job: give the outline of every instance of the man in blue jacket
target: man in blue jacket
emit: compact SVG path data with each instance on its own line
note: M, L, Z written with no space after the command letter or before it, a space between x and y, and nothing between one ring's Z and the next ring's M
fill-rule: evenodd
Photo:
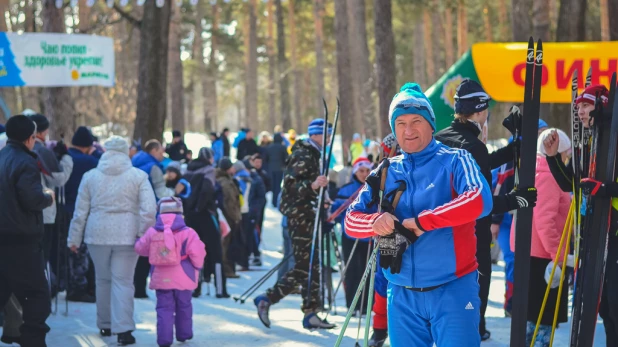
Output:
M480 346L480 337L478 333L480 300L476 256L475 220L489 214L492 209L492 199L490 187L469 152L450 148L434 140L435 118L431 104L417 84L407 83L394 98L390 106L389 121L403 153L391 159L386 175L385 196L405 185L405 189L394 211L378 213L371 207L377 198L376 188L366 184L356 200L349 208L345 221L346 234L355 237L379 236L380 264L388 282L388 328L392 346L431 346L435 343L439 346ZM380 168L373 174L380 175Z

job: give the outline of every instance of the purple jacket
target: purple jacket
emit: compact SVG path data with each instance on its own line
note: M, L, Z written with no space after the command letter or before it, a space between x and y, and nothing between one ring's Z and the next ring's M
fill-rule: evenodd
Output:
M155 290L159 289L166 290L193 290L197 288L198 280L199 279L198 272L203 266L206 253L204 244L194 230L186 226L182 215L178 214L162 214L157 217L156 225L149 229L144 236L138 239L135 245L135 251L142 256L148 256L150 252L150 243L153 235L160 232L164 232L166 226L173 231L169 236L174 238L177 246L176 248L179 253L179 258L183 259L178 265L162 266L151 266L151 279L149 288Z

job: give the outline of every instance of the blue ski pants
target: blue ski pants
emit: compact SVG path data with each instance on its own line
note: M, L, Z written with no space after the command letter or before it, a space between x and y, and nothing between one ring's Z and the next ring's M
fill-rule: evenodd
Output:
M410 346L419 347L432 347L435 342L438 347L469 347L480 346L479 324L481 303L479 295L478 272L473 272L430 291L422 292L415 291L389 283L388 292L388 330L392 347Z

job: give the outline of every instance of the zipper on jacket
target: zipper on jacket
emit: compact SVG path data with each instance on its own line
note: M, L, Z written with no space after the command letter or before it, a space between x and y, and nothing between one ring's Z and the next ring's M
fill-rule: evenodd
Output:
M414 193L416 188L414 183L413 174L412 174L415 169L415 163L412 157L413 156L409 156L409 160L411 167L409 178L411 189L408 193L409 197L410 207L413 215L415 215L414 209L413 198ZM411 277L411 286L416 288L415 273L415 260L414 256L415 250L415 244L412 244L411 257L411 266L412 270Z

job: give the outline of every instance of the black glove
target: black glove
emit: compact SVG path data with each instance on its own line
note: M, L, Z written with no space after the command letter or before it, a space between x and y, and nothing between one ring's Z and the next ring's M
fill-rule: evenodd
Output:
M418 238L415 234L406 228L399 222L395 220L395 232L388 236L384 236L379 238L380 266L385 269L390 268L392 274L400 273L403 255L409 246L415 242Z
M533 187L528 188L518 188L514 189L505 196L507 196L509 211L529 207L535 207L537 199L537 190Z
M58 160L62 160L61 159L64 155L68 155L68 149L67 147L62 140L57 142L55 147L53 149L54 153L55 153Z
M513 138L517 134L521 135L522 127L522 119L521 112L518 106L515 105L511 107L509 115L503 120L503 125L513 136Z

